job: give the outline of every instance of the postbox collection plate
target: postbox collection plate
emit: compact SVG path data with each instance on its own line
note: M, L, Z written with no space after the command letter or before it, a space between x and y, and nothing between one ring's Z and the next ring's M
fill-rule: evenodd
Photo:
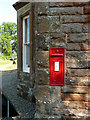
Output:
M65 49L63 48L50 48L50 85L57 86L55 85L59 86L63 86L64 84L64 63Z

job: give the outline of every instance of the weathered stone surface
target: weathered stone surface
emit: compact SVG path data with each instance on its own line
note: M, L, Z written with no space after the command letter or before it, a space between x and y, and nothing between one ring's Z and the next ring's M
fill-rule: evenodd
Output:
M42 17L38 17L38 32L42 33L53 32L60 32L60 21L58 16L40 16Z
M59 34L55 33L51 33L50 36L50 47L66 47L66 43L65 45L66 41L66 35L62 33L63 34L57 33Z
M89 43L82 43L81 46L81 50L84 51L90 51L90 47Z
M40 3L42 2L38 2L37 4L38 10L38 14L41 15L48 15L49 11L49 3L47 2L42 3L44 2Z
M42 33L45 32L49 32L49 23L50 19L49 21L50 18L46 16L40 16L42 17L38 17L38 29L37 27L38 32Z
M65 42L66 36L66 34L62 33L51 33L50 36L50 42L56 42L54 43L59 42L64 42L65 44L66 40Z
M79 23L71 23L69 24L62 24L61 27L62 32L67 33L81 33L82 31L83 24Z
M86 33L90 33L90 29L88 28L90 28L90 24L88 23L84 24L83 23L82 32Z
M49 3L50 7L68 7L73 6L73 3L71 2L64 2L66 3L62 2L51 2Z
M66 62L66 66L69 68L80 68L78 69L83 68L88 68L89 66L88 65L88 61L79 60L76 58L77 59L74 58L70 58L72 59L67 59Z
M64 103L64 107L67 109L86 109L87 108L86 104L88 104L88 102L80 101L63 101Z
M50 101L49 97L50 99L50 91L49 86L45 86L39 85L41 86L35 86L35 91L34 89L35 95L35 99L36 97L37 102L44 102L42 103L46 102L45 103Z
M79 14L83 14L83 7L61 7L59 8L50 8L50 15L68 15Z
M47 51L43 51L39 52L39 50L37 54L37 59L36 64L37 62L38 67L46 67L44 68L49 67L49 52Z
M67 43L67 45L66 49L69 51L80 51L81 49L81 48L80 44L76 43Z
M62 48L66 48L66 44L64 43L58 43L52 42L50 45L50 47Z
M84 23L88 22L88 16L86 15L78 15L80 16L76 15L64 15L60 17L60 18L63 24L64 23Z
M84 14L90 14L90 6L84 6Z
M50 20L49 29L50 33L53 32L60 32L60 20L58 16L50 16Z
M79 33L75 34L70 34L68 37L68 42L75 42L73 43L78 42L79 43L87 41L89 38L89 34L87 33Z
M88 2L50 2L50 7L67 7L78 6L81 7L79 6L84 6L88 5Z
M62 92L61 99L64 101L79 101L77 100L82 101L86 100L85 95L83 94L63 94Z
M35 51L31 54L35 57L33 59L35 62L35 67L33 72L33 78L31 73L29 74L21 72L22 70L21 62L23 61L22 58L22 45L19 46L19 42L21 45L21 41L19 41L18 45L20 52L20 56L18 60L21 60L19 67L21 66L21 68L19 68L19 73L18 81L19 83L18 88L18 92L20 96L22 96L30 101L30 98L36 98L36 118L42 118L40 119L49 118L53 118L56 120L65 119L69 120L74 118L77 117L82 117L82 119L88 116L88 112L89 108L88 109L88 104L90 100L90 96L88 95L90 82L89 80L90 78L89 67L90 69L90 58L89 56L90 52L90 48L88 48L88 42L90 42L89 37L89 24L86 24L89 22L88 18L89 18L87 10L85 10L87 7L86 3L82 2L83 3L75 2L72 3L70 2L63 3L59 2L45 3L41 2L43 3L34 3L35 7L34 12L32 28L33 28L32 43L31 41L33 51ZM65 59L65 85L63 86L50 86L49 84L50 80L49 69L49 48L51 48L52 47L62 47L66 48L65 51L66 58ZM21 17L25 16L25 11L26 12L28 12L26 14L30 14L30 7L29 9L30 3L29 6L27 5L19 10L18 13L19 27L22 27L21 23L22 23ZM23 40L23 36L19 28L19 35L20 33L19 39L22 38ZM34 48L33 50L33 46L34 44Z
M69 86L64 86L61 90L62 93L87 93L88 95L89 90L87 85L86 87L80 86L75 86L67 85Z
M90 74L89 73L90 71L87 69L71 69L71 75L72 77L77 76L81 77L83 76L86 77L84 76L89 76Z
M51 101L52 103L58 100L59 101L61 101L61 93L60 95L61 90L60 86L54 87L56 86L52 86L50 87L50 91L51 97L50 95Z
M47 69L38 69L37 71L36 80L36 84L39 85L49 85L49 73Z
M89 93L85 95L85 99L86 97L85 101L90 102L90 86L87 88L89 89Z
M89 57L90 52L86 51L88 52L84 51L66 51L66 58L70 60L71 59L75 61L75 60L82 61L88 61L89 60L88 56Z
M78 119L83 120L83 118L89 118L88 117L88 110L82 109L64 109L63 114L64 114L64 118L66 118L68 120L75 120L73 119L77 120ZM76 118L73 117L75 117L76 115ZM71 115L72 117L70 117ZM72 111L72 112L71 113L71 111ZM85 120L86 120L87 119L85 119Z
M41 50L39 49L44 50L45 50L45 51L49 49L49 45L50 37L48 34L39 34L36 36L37 40L36 41L37 49Z
M77 85L77 87L80 86L89 86L90 84L90 77L67 77L65 81L66 83L66 85L70 85L75 86Z

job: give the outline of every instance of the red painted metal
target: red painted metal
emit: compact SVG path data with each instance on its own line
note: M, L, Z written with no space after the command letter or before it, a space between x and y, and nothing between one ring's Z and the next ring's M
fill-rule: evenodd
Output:
M64 77L65 71L64 73L65 69L64 71L64 65L65 53L65 49L63 48L50 48L50 85L57 86L63 86L64 84ZM55 66L57 62L58 68L55 67Z

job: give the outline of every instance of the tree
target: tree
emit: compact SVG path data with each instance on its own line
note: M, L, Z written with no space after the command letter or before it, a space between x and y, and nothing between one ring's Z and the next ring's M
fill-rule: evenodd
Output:
M17 52L17 27L16 23L8 23L10 22L6 23L5 22L1 24L3 25L0 26L0 48L1 48L4 55L9 56L14 52Z

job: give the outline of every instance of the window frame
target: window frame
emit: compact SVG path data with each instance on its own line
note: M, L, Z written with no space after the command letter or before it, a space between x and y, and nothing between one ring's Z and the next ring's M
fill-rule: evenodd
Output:
M28 59L26 58L26 45L25 44L26 44L26 42L25 42L25 21L26 19L29 18L29 43L27 43L27 45L29 45L29 47L30 47L30 43L32 43L30 42L30 15L27 15L23 17L23 72L30 73L30 67L31 67L31 65L28 67L26 63L26 59ZM31 57L29 53L29 60L30 60L30 57ZM31 48L28 48L31 49ZM30 64L30 61L29 61ZM29 52L30 53L30 52Z

